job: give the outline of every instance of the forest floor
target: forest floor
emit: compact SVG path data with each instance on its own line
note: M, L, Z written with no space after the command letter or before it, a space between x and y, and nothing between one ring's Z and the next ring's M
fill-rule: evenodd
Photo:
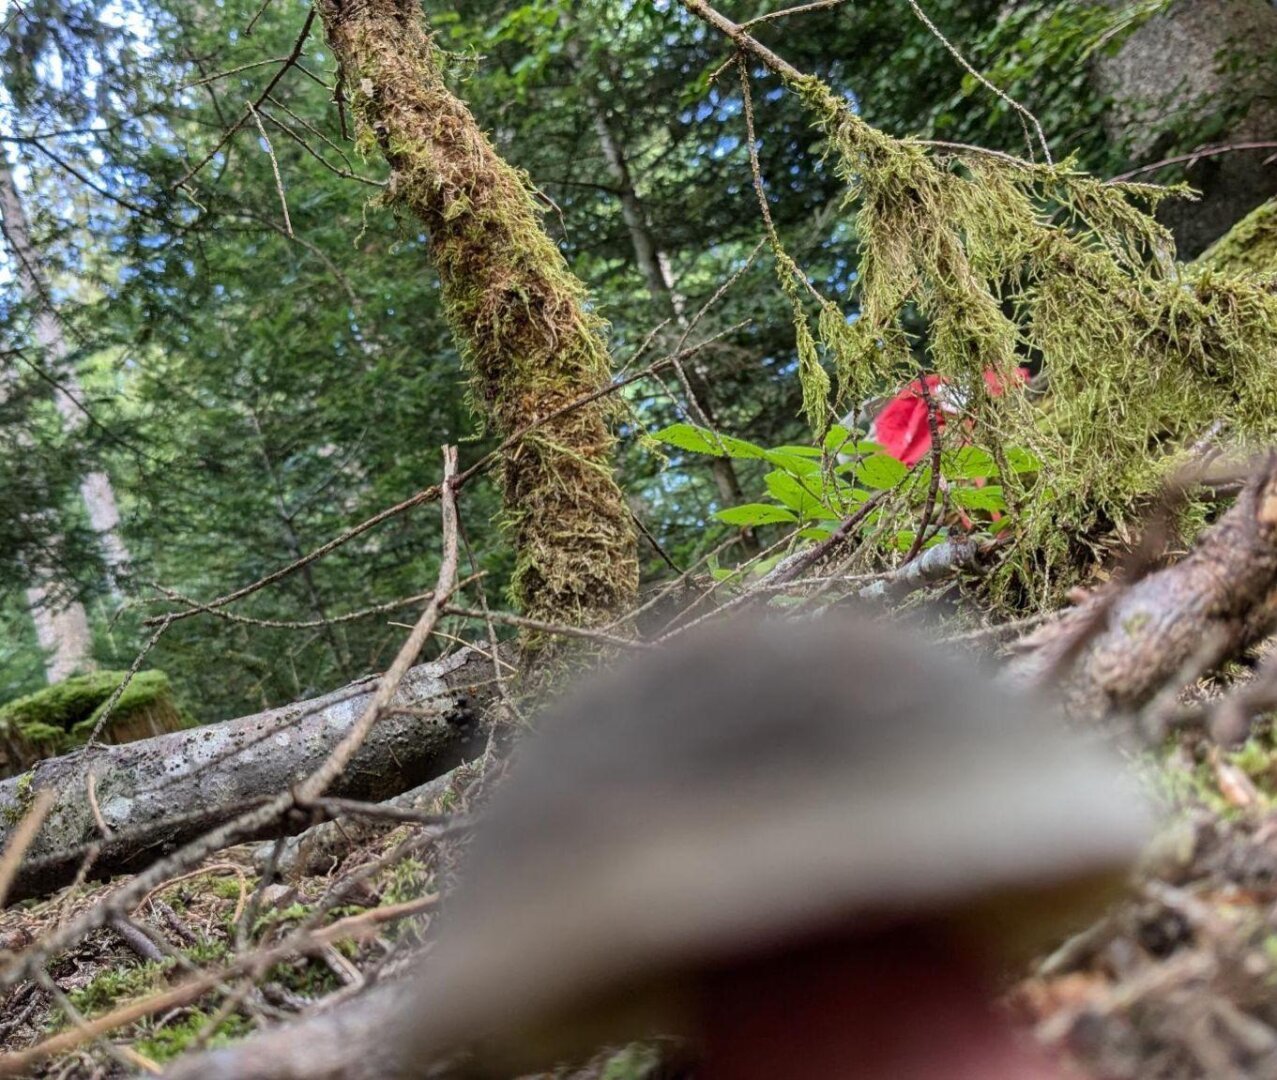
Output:
M383 829L369 839L366 828L315 871L296 874L283 881L265 878L274 843L237 845L211 855L201 866L156 888L124 919L93 933L47 964L47 981L21 983L0 1002L0 1051L23 1052L60 1033L76 1044L14 1075L72 1080L156 1073L183 1052L223 1045L321 1003L328 1008L378 979L395 977L426 940L438 891L448 874L456 839L448 836L423 845L413 839L425 826L408 823ZM23 901L0 913L0 950L17 951L37 942L56 926L101 902L123 879L74 885L47 899ZM459 815L475 777L463 766L425 812L443 818ZM298 955L267 964L272 946L312 924L344 930L319 937ZM112 1027L109 1037L88 1038L93 1023L149 999L160 1005L132 1022ZM193 976L217 970L228 973L217 985L192 1000L165 1000Z
M349 845L316 871L279 883L262 882L270 845L242 845L214 854L198 869L158 887L123 921L95 932L48 964L46 982L20 984L0 1004L0 1050L22 1052L60 1033L68 1038L66 1049L16 1075L72 1080L155 1073L183 1051L220 1045L304 1010L329 1007L377 979L393 978L428 938L433 899L447 885L461 840L446 836L403 858L395 854L425 826L406 822ZM1010 991L1008 1003L1019 1020L1088 1076L1120 1080L1277 1078L1277 744L1265 730L1239 751L1222 753L1199 737L1185 735L1164 754L1135 763L1154 790L1176 808L1124 894L1103 918L1060 946ZM0 911L0 950L19 951L111 891L116 883L86 883ZM289 959L253 966L276 942L321 916L348 929ZM477 788L475 768L458 769L429 811L444 818L465 814ZM574 1076L637 1080L657 1075L652 1054L632 1052ZM227 970L219 984L191 1000L166 1000L192 973ZM93 1038L94 1021L148 999L162 1006Z

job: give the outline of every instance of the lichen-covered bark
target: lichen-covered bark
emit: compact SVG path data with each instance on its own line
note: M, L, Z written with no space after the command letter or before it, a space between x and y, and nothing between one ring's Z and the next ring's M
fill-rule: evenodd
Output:
M377 684L368 679L321 697L246 717L133 742L47 760L21 776L0 782L0 847L38 790L52 788L57 797L14 883L10 900L38 894L66 885L77 875L90 844L100 845L91 870L97 875L129 872L153 863L159 853L184 843L243 812L253 801L271 797L311 773L360 716ZM476 748L477 720L490 696L491 659L463 651L447 659L411 668L400 688L395 704L414 708L412 714L392 713L382 718L329 794L380 801L450 769ZM91 770L100 816L113 835L104 841L87 794L87 776Z
M502 435L508 436L606 384L611 368L600 321L588 308L583 288L542 226L526 177L499 157L463 103L447 90L436 52L415 0L324 0L317 8L353 98L363 140L378 148L392 169L387 199L424 222L442 286L445 309L473 372L476 395ZM545 423L517 444L503 462L504 496L518 555L513 587L516 601L532 616L553 621L598 622L630 601L638 584L636 548L628 512L612 472L613 439L607 423L607 405L597 401Z

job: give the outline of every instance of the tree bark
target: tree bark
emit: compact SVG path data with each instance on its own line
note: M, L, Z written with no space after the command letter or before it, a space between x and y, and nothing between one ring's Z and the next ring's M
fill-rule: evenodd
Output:
M540 212L525 177L499 157L463 103L447 90L437 55L416 3L405 0L321 0L317 8L365 137L379 147L391 169L387 198L424 222L441 283L445 310L474 376L476 395L503 436L512 436L541 420L502 460L504 497L518 558L511 588L527 614L542 620L583 624L603 622L632 601L638 581L637 549L630 514L612 472L614 438L608 427L609 405L604 397L545 421L565 405L606 388L612 370L600 320L589 309L584 290L541 225Z
M269 798L313 771L359 717L377 685L372 677L318 698L225 722L47 760L25 775L0 782L0 847L39 789L54 789L57 798L16 878L10 900L41 894L73 881L92 844L99 847L91 869L96 876L130 872L153 863L160 854L243 812L253 801ZM408 712L390 714L375 726L348 769L329 791L332 796L380 801L445 772L480 748L478 721L491 696L492 660L468 651L410 669L395 701ZM105 838L92 810L94 800L111 835ZM270 837L310 824L304 821L261 834ZM94 777L90 799L87 776Z
M1179 131L1225 116L1228 123L1202 141L1215 145L1277 140L1277 48L1277 8L1267 0L1179 0L1132 32L1115 54L1098 59L1093 72L1097 90L1112 100L1104 121L1112 138L1126 146L1135 165L1159 161ZM1201 158L1187 173L1188 182L1201 191L1201 201L1168 200L1157 214L1173 231L1182 257L1193 258L1256 206L1277 194L1277 170L1266 162L1272 150L1260 148Z

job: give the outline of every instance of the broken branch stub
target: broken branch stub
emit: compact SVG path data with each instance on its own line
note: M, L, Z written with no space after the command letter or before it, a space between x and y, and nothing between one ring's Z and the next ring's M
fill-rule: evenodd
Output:
M12 900L48 892L72 882L95 844L90 874L100 876L136 871L207 830L278 794L311 774L359 718L378 684L372 677L312 700L220 723L43 761L33 771L0 783L0 844L4 843L38 790L53 789L58 797L13 884ZM441 774L482 748L476 738L482 713L492 695L490 659L467 650L409 670L394 701L399 709L382 717L330 791L331 795L375 801L384 799ZM280 835L310 823L280 821L257 834L262 837ZM88 775L93 775L93 799L88 794Z
M1065 697L1073 711L1091 715L1142 708L1200 656L1204 642L1211 642L1213 654L1205 663L1211 668L1259 641L1277 626L1277 454L1270 454L1261 461L1235 503L1199 540L1189 555L1124 587L1119 582L1093 594L1021 643L1026 652L1009 666L1008 677L1013 682L1035 683L1065 669Z

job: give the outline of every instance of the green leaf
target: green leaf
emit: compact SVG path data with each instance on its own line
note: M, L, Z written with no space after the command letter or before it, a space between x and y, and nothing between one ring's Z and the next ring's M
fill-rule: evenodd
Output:
M816 541L822 541L827 539L832 535L833 530L824 528L817 526L810 526L802 529L797 533L800 538Z
M821 461L795 455L789 452L789 448L765 451L766 460L791 473L802 476L820 472Z
M758 459L765 458L767 452L762 448L743 440L724 435L717 435L711 431L688 423L676 423L651 435L654 440L688 451L719 457Z
M941 472L944 477L951 480L968 479L985 479L998 476L999 472L994 456L986 450L972 446L965 446L955 450L943 452L941 458Z
M764 479L768 491L775 499L796 512L805 520L839 520L839 516L826 506L817 492L808 484L781 470L777 470L767 474Z
M995 485L981 488L969 487L955 487L950 490L950 497L956 505L965 509L994 512L1006 510L1002 487Z
M729 508L716 512L715 517L726 524L742 527L747 527L766 524L797 523L798 519L794 513L787 509L769 504L751 503Z
M1008 467L1014 474L1039 472L1042 467L1041 461L1029 451L1023 448L1015 447L1006 448L1004 456Z
M736 459L759 460L767 459L769 452L763 448L745 440L726 435L719 435L719 439L730 457ZM709 433L712 439L713 433Z
M896 459L884 453L876 453L857 463L852 471L859 481L872 489L883 490L893 488L903 480L908 471L905 465Z
M772 452L806 457L820 458L823 453L821 449L817 447L802 445L787 445L775 448Z
M852 438L850 430L843 425L835 424L830 427L824 439L824 450L829 453L835 453L843 451L844 447Z

